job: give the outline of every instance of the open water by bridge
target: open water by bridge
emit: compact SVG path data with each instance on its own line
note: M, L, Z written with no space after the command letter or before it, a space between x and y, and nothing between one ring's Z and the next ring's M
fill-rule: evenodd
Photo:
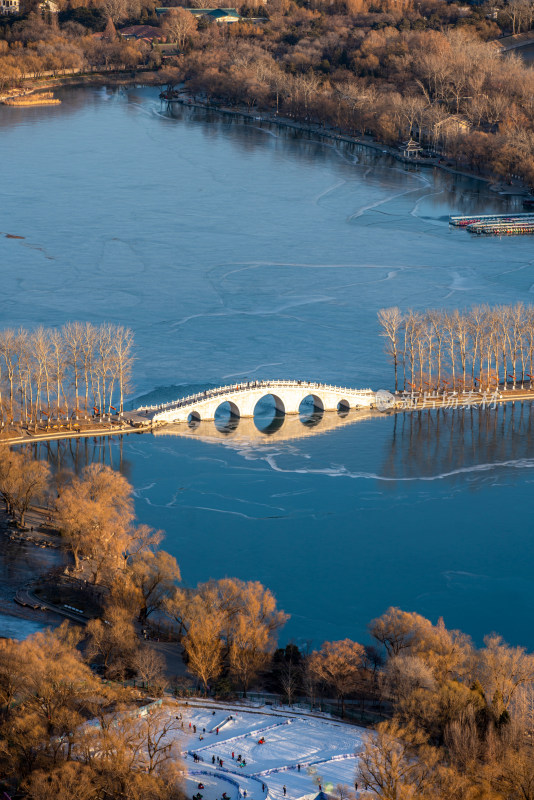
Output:
M521 211L521 199L496 195L481 181L405 166L381 153L250 120L246 122L184 107L163 114L156 89L62 91L59 107L0 110L4 158L2 231L24 239L0 238L2 273L1 327L56 326L68 320L110 321L132 327L136 336L135 393L129 408L170 403L179 398L275 375L316 377L330 386L391 387L392 368L383 354L376 318L378 308L394 305L417 310L532 300L532 249L530 237L488 241L448 228L450 214L497 214ZM178 558L185 586L226 575L263 581L292 616L283 637L300 641L366 637L366 622L392 604L418 611L477 637L496 629L513 643L534 645L529 621L534 611L534 549L530 538L534 439L531 404L439 409L386 416L369 409L321 413L309 399L306 415L285 414L282 421L271 398L258 400L255 417L218 428L213 420L156 427L153 435L40 444L34 448L53 461L58 470L80 469L87 460L114 463L134 485L138 521L166 530L165 548ZM25 163L25 183L20 180L20 163Z

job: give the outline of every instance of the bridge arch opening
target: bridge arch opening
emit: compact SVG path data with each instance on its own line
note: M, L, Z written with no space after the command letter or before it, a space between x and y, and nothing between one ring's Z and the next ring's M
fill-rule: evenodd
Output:
M321 421L324 413L324 404L319 396L311 394L303 398L299 406L299 417L302 424L308 427L313 427Z
M200 414L196 411L192 411L188 416L187 421L189 427L193 429L197 428L200 424L201 420Z
M267 434L272 434L282 427L285 417L285 407L281 398L273 394L267 394L258 400L254 409L254 422L257 429L261 432Z
M350 410L350 405L348 401L344 399L342 399L337 405L337 410L339 415L343 417L347 416Z
M219 405L214 414L214 424L219 431L223 433L229 433L237 428L240 418L240 412L238 406L231 401L225 401Z

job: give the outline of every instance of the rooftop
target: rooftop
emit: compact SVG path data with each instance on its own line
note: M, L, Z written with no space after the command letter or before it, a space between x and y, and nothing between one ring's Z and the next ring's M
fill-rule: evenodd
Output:
M119 29L118 33L122 36L128 38L134 38L138 39L142 38L153 39L159 39L163 36L161 29L158 27L144 24L146 25L132 25Z
M197 16L201 16L210 14L217 11L223 11L233 15L239 16L236 8L186 8L183 10L189 11L192 15ZM160 15L168 12L174 9L170 7L160 7L155 9L156 14Z

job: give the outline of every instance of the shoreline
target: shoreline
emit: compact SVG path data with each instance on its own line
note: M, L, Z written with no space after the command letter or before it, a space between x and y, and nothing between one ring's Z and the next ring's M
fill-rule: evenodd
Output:
M33 77L27 76L21 79L23 85L15 92L0 95L0 103L6 105L5 100L34 96L45 91L64 88L89 88L93 86L108 86L119 87L140 84L156 88L163 85L157 71L148 68L144 70L119 70L84 72L52 76Z
M167 100L160 98L169 105L174 103L236 117L277 125L312 134L318 137L363 146L394 158L398 161L407 165L432 169L437 168L451 174L481 181L489 185L490 190L503 197L508 196L525 197L530 195L528 186L522 180L512 184L506 184L496 175L483 175L470 169L451 166L446 163L440 163L440 158L446 161L452 160L445 156L439 158L407 158L402 156L397 146L392 146L365 135L358 136L317 123L300 122L289 117L279 116L275 110L257 110L253 112L244 107L230 108L221 104L204 102L196 100L186 102L182 99ZM89 88L93 86L108 86L116 87L138 85L157 88L164 85L160 71L150 68L135 70L117 70L74 73L70 75L52 76L44 76L40 78L23 78L29 87L29 91L21 89L18 94L4 95L0 96L0 103L4 104L5 99L28 96L55 88ZM196 97L186 89L179 90L190 99ZM30 103L27 107L37 106L39 103Z
M398 147L383 143L371 137L353 135L319 123L307 123L279 115L275 112L258 110L254 113L242 107L235 109L227 107L221 104L198 101L194 95L183 88L182 93L191 99L187 100L182 98L170 99L161 98L161 102L169 106L176 104L208 111L213 111L227 116L240 117L252 121L263 122L315 135L320 139L324 138L349 144L363 146L389 156L406 165L431 169L440 169L448 173L484 182L489 185L490 190L502 197L506 196L529 197L529 189L523 181L510 186L499 181L498 176L482 175L476 172L451 166L446 163L440 163L440 159L450 161L448 157L432 158L408 158L401 155Z
M442 409L449 410L481 407L482 409L509 402L534 402L534 389L510 389L503 391L496 390L483 392L473 390L463 393L458 392L437 394L415 394L406 393L391 410L397 413L426 410L437 410Z
M495 407L497 404L530 402L534 401L534 388L532 389L510 389L496 393L472 391L463 393L433 394L415 394L405 393L404 395L391 393L396 399L395 404L377 413L384 415L406 413L415 411L446 410ZM0 439L0 445L13 446L52 441L98 437L108 437L135 434L153 433L157 430L164 433L166 427L180 425L186 430L188 422L161 423L154 425L151 419L145 423L122 428L106 429L93 429L78 431L60 431L40 435ZM215 424L214 420L203 420ZM286 415L296 418L297 414ZM327 414L337 412L323 412ZM135 415L135 410L130 414Z
M39 434L32 434L27 431L26 435L0 439L0 445L4 444L8 446L23 444L29 444L42 442L103 436L125 435L135 433L144 433L152 430L152 424L147 423L135 426L131 425L118 428L112 428L106 429L100 428L92 429L83 429L76 431L70 430Z
M11 519L2 503L0 507L0 542L1 560L4 564L9 562L8 574L1 584L0 611L0 626L2 617L27 621L42 627L58 627L63 617L49 608L45 610L44 603L28 604L17 602L16 598L21 593L28 592L38 582L49 578L51 572L64 569L68 562L64 555L59 535L48 521L49 510L34 505L27 513L26 531L13 525ZM0 627L0 639L5 638ZM18 571L22 574L13 576Z

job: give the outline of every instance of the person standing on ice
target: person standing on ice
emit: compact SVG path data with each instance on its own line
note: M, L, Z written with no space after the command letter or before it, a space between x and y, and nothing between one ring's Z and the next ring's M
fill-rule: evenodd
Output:
M287 791L285 784L283 787L283 794L285 798Z

